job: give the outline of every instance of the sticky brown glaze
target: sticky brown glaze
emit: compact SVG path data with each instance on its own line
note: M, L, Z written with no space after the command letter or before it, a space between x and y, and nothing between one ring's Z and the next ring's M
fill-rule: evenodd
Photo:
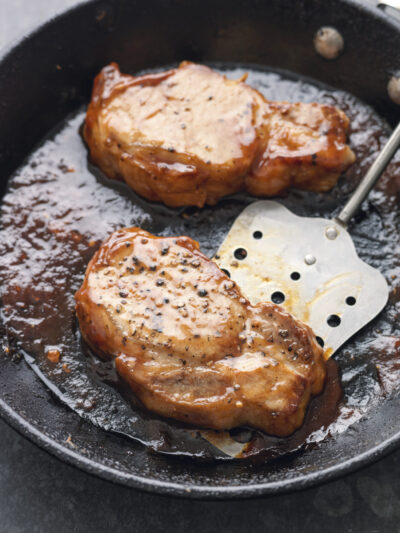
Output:
M236 80L231 80L207 67L183 61L177 69L137 77L121 74L117 65L113 63L103 69L95 79L92 98L87 112L84 133L92 161L110 178L122 179L137 192L149 200L160 201L170 206L215 204L223 196L245 189L255 196L273 196L281 193L291 186L317 191L328 191L334 186L338 178L356 158L346 142L349 120L343 112L331 105L269 102L256 90L244 83L245 75Z
M243 297L237 285L224 274L215 263L202 254L197 243L187 237L172 238L156 237L136 227L115 232L100 248L89 264L83 285L76 294L77 314L84 337L95 350L114 358L117 371L129 384L146 407L162 415L200 426L218 429L227 429L246 424L278 436L289 435L302 424L309 399L322 391L326 372L323 354L310 328L300 323L280 307L270 303L264 303L253 306Z
M87 164L87 151L78 132L86 116L83 111L70 117L38 147L10 180L0 208L0 285L2 342L0 348L0 365L22 353L30 353L32 364L58 399L85 420L108 431L115 431L158 451L192 457L207 456L206 442L192 427L171 419L165 420L146 409L141 409L128 385L115 375L112 361L89 355L81 339L76 323L74 293L80 288L89 261L106 237L121 227L140 226L153 233L168 235L190 235L200 242L201 250L210 257L216 252L235 219L252 200L245 194L222 201L218 206L175 211L140 199L123 183L107 179L95 168ZM303 450L330 448L352 426L348 434L367 438L364 423L374 416L375 407L391 409L390 402L400 389L400 251L399 246L400 152L390 164L350 229L360 257L384 274L390 287L391 295L385 310L369 325L352 338L334 355L340 369L340 376L329 376L329 367L334 361L328 361L328 374L323 392L311 401L304 423L291 437L279 438L255 430L248 449L253 461L284 455L301 446ZM286 74L257 69L253 66L222 68L229 78L238 78L249 71L249 83L272 101L280 100L314 102L343 109L350 120L350 144L358 159L330 193L319 194L291 189L281 202L297 214L332 218L346 201L384 145L389 131L386 124L372 109L349 94ZM338 409L340 385L339 380L343 387L343 397ZM132 454L142 453L132 441ZM14 369L9 371L10 381L14 380ZM235 437L241 429L230 430ZM15 363L15 376L21 372ZM330 393L333 382L336 393ZM6 394L11 397L12 385Z

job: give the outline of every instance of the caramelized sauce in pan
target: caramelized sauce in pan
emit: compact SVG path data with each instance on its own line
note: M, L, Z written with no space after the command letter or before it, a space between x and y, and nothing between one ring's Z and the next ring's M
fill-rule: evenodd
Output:
M121 227L139 226L155 234L170 235L186 234L199 241L202 251L212 257L237 216L254 198L243 195L225 199L216 206L202 209L171 209L142 200L123 184L108 180L87 162L87 152L79 133L85 113L81 110L71 117L45 140L11 179L1 207L0 222L0 271L1 319L3 334L3 358L18 353L23 355L34 370L60 399L84 418L104 428L133 438L160 452L207 458L227 458L207 442L198 430L170 420L163 420L144 410L118 378L112 365L97 358L82 344L74 312L74 294L81 284L87 263L102 241L113 231ZM400 383L400 219L399 214L400 180L400 156L396 157L350 229L360 256L384 274L391 288L390 300L385 310L369 325L351 339L328 364L329 376L324 392L310 404L304 426L287 439L274 438L247 428L231 431L230 437L244 445L239 457L265 460L315 445L344 430L368 414L369 409L394 392ZM272 100L315 101L336 105L347 113L351 120L351 145L357 156L357 161L331 193L319 194L292 190L282 201L288 208L301 215L330 217L338 212L383 145L388 132L386 124L368 107L350 95L279 73L250 69L232 68L224 71L236 78L249 71L248 83ZM223 445L229 434L214 432L211 442Z

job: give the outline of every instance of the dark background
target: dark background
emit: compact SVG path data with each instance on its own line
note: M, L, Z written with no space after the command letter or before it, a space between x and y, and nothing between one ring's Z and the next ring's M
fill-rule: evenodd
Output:
M0 533L39 533L108 532L118 533L124 531L145 533L194 532L269 532L302 533L324 532L400 533L400 451L357 473L332 483L310 490L285 496L234 502L201 502L173 499L136 492L92 477L60 462L39 449L0 421ZM0 48L9 43L27 29L47 18L59 10L75 4L77 0L0 0Z

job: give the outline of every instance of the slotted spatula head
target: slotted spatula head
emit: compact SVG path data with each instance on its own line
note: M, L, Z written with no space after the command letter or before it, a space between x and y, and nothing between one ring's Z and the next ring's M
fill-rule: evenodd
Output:
M335 221L319 218L298 217L276 201L258 201L246 208L236 220L214 259L220 267L227 271L252 303L271 300L282 305L297 318L309 325L314 331L325 351L326 357L330 357L342 344L377 315L384 307L388 298L388 286L382 274L361 260L358 256L351 238L346 229Z
M262 201L254 203L245 209L235 222L215 257L220 267L227 271L252 303L271 300L286 307L293 315L307 324L313 329L328 358L348 339L376 316L386 304L389 292L387 284L380 272L363 262L358 256L351 238L345 228L381 175L386 166L400 145L400 128L399 124L357 188L335 220L300 217L293 214L279 203L272 201Z

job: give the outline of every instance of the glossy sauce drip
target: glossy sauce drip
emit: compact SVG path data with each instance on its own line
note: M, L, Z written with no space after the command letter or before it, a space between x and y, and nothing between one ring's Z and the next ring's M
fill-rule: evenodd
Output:
M170 235L188 235L199 242L202 251L212 257L237 216L254 198L243 195L225 199L215 207L200 210L193 208L174 210L142 200L123 184L109 181L87 163L87 153L79 132L85 115L79 111L46 140L11 179L2 205L0 223L0 287L2 302L2 324L7 337L5 356L16 351L26 354L29 361L63 401L83 417L104 428L128 435L159 451L201 457L224 457L189 427L169 420L164 420L144 410L117 377L111 364L95 357L82 345L75 317L73 295L81 284L87 263L102 241L112 232L121 227L138 226L155 234ZM248 430L230 432L236 440L248 442L241 456L266 460L333 437L366 415L371 408L393 393L400 383L399 281L400 277L399 224L400 159L397 155L350 230L360 256L384 274L391 288L390 300L382 314L348 342L335 357L341 370L343 397L338 408L341 395L337 370L330 361L330 378L323 394L311 403L304 426L289 439L276 439ZM386 125L371 109L350 95L270 72L250 70L248 82L272 100L313 101L337 105L351 118L351 145L357 156L357 162L331 193L321 194L292 191L281 201L297 214L329 217L337 213L382 146L387 134ZM235 79L243 74L243 69L233 69L227 73ZM225 438L226 434L217 434L214 439Z

